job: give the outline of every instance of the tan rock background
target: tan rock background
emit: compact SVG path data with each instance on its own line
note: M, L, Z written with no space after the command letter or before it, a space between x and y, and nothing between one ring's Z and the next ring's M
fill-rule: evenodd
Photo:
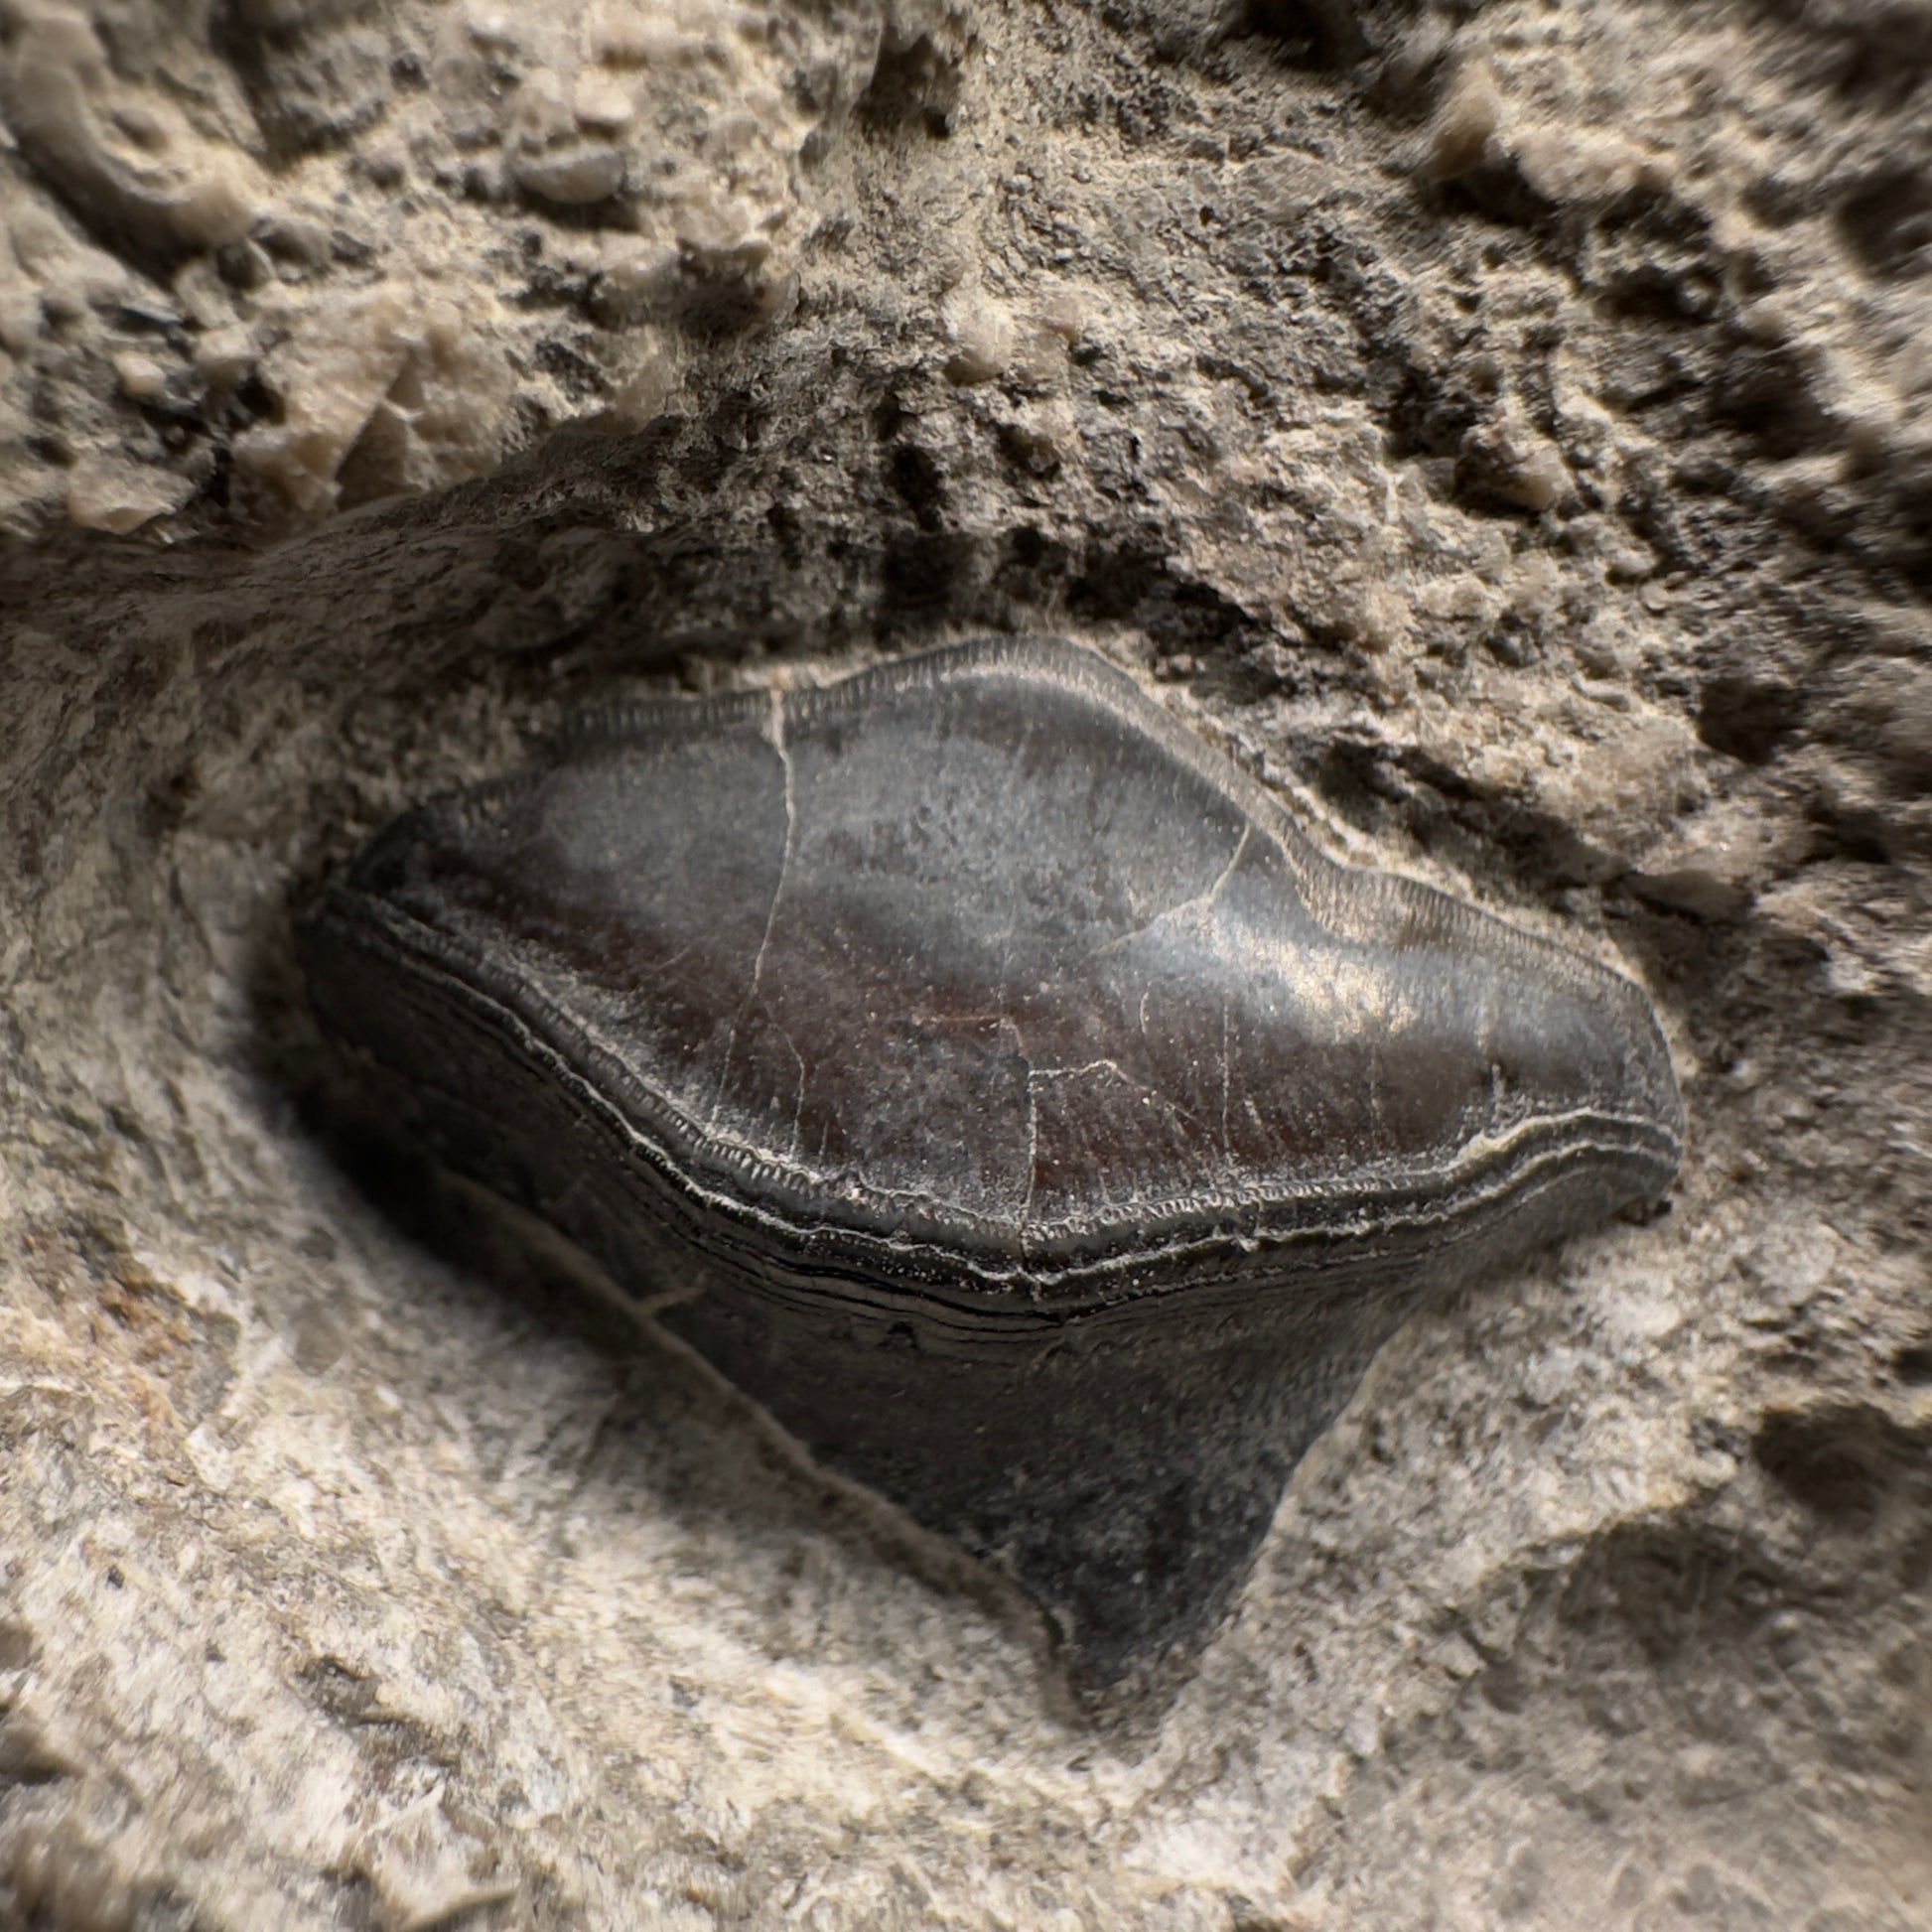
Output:
M518 1927L1753 1928L1885 1932L1932 1926L1932 7L1923 0L0 0L0 1924L49 1928ZM426 1174L324 1136L323 1061L288 960L289 902L407 799L503 764L572 703L622 688L823 676L884 649L1018 626L1062 629L1110 652L1298 803L1330 851L1411 871L1621 964L1656 993L1693 1112L1694 1150L1669 1217L1580 1242L1412 1324L1293 1484L1240 1612L1171 1708L1098 1731L1070 1717L1027 1622L812 1479L685 1360L590 1312L556 1252L501 1232Z

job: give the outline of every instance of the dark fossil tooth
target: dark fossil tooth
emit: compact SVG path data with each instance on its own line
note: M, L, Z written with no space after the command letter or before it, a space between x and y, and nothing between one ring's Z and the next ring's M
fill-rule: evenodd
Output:
M1050 1613L1078 1683L1132 1681L1207 1636L1245 1573L1295 1462L1345 1402L1373 1352L1423 1296L1665 1189L1679 1162L1683 1116L1664 1043L1640 990L1616 974L1409 882L1325 861L1275 799L1094 655L1051 640L992 641L908 658L821 690L633 705L581 725L526 773L434 801L391 826L302 923L301 944L321 1020L450 1164L546 1216L815 1453L1009 1575Z

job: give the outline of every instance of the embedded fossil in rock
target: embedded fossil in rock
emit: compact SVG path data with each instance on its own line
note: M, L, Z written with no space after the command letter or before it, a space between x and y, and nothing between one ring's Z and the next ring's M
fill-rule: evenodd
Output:
M1137 1682L1208 1636L1247 1571L1296 1460L1344 1404L1374 1351L1424 1296L1666 1188L1681 1155L1682 1109L1655 1017L1632 982L1418 885L1323 859L1275 799L1094 654L1051 640L995 640L909 657L818 690L633 704L581 723L529 771L428 803L389 828L303 920L300 939L319 1016L372 1084L457 1169L540 1212L816 1454L1010 1576L1046 1610L1080 1686Z

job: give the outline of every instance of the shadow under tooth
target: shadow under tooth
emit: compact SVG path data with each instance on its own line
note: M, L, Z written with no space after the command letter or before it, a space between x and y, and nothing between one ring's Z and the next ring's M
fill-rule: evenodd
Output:
M318 1011L380 1102L460 1170L545 1216L808 1449L1014 1579L1049 1615L1076 1684L1095 1693L1152 1682L1208 1637L1243 1580L1295 1462L1345 1403L1377 1348L1421 1300L1665 1189L1682 1151L1682 1110L1655 1018L1629 981L1405 881L1335 867L1314 853L1279 803L1091 654L1044 639L993 641L906 659L817 692L620 709L560 741L547 764L405 817L303 923L303 952Z

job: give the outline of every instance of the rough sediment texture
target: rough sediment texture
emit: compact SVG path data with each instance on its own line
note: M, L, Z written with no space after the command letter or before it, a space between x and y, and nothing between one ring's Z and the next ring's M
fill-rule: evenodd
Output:
M1917 0L1465 7L1274 0L1227 18L1169 5L971 10L0 3L0 484L13 526L0 656L2 1242L0 1913L48 1925L981 1925L1915 1928L1932 1921L1932 10ZM1338 855L1402 866L1643 975L1674 1029L1695 1148L1671 1217L1590 1240L1413 1323L1293 1485L1242 1610L1173 1705L1121 1731L1074 1725L1009 1605L953 1588L784 1459L681 1358L563 1316L555 1262L422 1208L422 1175L343 1172L310 1128L322 1062L287 960L288 899L409 798L511 760L519 733L614 688L813 673L885 646L1023 624L1072 630L1114 653L1300 801Z

